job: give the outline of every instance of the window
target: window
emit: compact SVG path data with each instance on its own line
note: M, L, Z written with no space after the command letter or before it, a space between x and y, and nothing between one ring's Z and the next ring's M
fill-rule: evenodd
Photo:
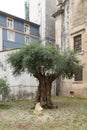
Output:
M30 25L26 24L24 26L24 32L28 34L29 34L29 26Z
M74 48L75 52L81 52L82 48L81 45L82 47L81 42L81 35L77 35L79 36L75 36L74 39Z
M81 52L82 48L81 37L81 35L77 35L79 36L75 36L74 39L74 48L75 52Z
M15 33L12 31L8 30L7 33L7 40L11 41L15 41Z
M13 19L9 18L7 18L7 27L11 29L13 29L14 22Z
M77 70L75 76L75 81L82 81L83 79L83 69L81 68Z
M30 39L29 36L25 36L25 43L29 43Z

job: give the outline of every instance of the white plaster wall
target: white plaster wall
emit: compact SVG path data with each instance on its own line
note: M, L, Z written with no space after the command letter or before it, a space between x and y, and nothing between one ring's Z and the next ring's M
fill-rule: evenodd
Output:
M6 79L6 80L9 85L11 90L11 94L17 95L19 92L19 90L22 94L25 90L27 93L35 93L37 89L38 84L38 80L31 75L30 77L30 74L24 73L20 75L15 77L12 73L12 69L11 65L7 63L6 59L7 59L8 54L13 52L15 51L9 51L7 52L0 52L0 78L2 78Z
M36 23L40 25L40 33L41 39L43 42L43 44L46 43L44 42L45 40L46 31L45 33L46 27L46 8L45 10L46 7L45 0L28 0L29 4L29 13L30 21Z
M0 28L0 51L2 51L2 28Z
M47 42L45 41L49 41L53 40L54 43L55 39L54 41L55 37L55 21L53 17L52 16L52 15L57 8L56 4L56 0L28 0L29 2L29 7L30 21L35 23L40 24L40 32L41 40L43 43L44 44Z
M39 8L38 7L40 2L39 1L41 0L28 0L29 4L29 13L30 21L35 23L40 24L40 19L39 12Z

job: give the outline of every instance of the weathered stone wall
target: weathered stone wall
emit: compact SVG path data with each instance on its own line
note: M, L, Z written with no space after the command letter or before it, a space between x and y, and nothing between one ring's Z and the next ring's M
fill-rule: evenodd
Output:
M62 34L61 38L62 36L61 41L62 50L64 50L69 47L69 43L70 45L69 40L69 28L70 24L69 26L70 22L69 24L69 17L70 13L69 9L70 11L69 0L66 0L63 7L64 9L64 13L62 15L62 25L61 36Z
M55 41L57 46L58 44L59 48L61 48L61 31L62 23L61 19L62 21L62 17L63 16L59 15L56 17L55 26Z
M74 79L70 80L67 79L63 80L62 79L61 88L61 94L66 96L74 96L76 97L87 98L87 0L65 0L65 1L62 7L64 10L64 12L57 15L56 18L56 27L55 25L56 31L56 44L59 44L59 47L60 45L63 51L65 47L66 48L68 47L72 49L73 49L74 45L74 36L76 36L80 34L82 35L82 52L78 54L77 53L77 57L81 60L81 62L83 65L83 80L81 81L74 81ZM73 91L73 95L72 95L72 91ZM60 18L61 15L61 20Z
M56 43L59 47L60 49L64 50L69 47L69 12L70 14L69 9L70 9L69 4L69 0L64 0L64 4L61 8L61 5L58 6L58 12L57 10L58 14L56 17L55 26L55 39Z
M71 28L76 27L81 25L85 25L83 24L87 23L87 0L70 0L70 20Z

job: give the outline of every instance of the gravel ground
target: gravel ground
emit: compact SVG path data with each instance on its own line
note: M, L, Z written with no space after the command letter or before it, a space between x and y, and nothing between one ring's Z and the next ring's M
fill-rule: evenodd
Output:
M57 105L58 103L58 108L56 109L50 109L52 110L47 109L43 110L43 115L41 116L34 115L33 110L30 109L30 107L33 102L32 100L32 102L28 100L23 100L12 102L0 103L0 130L87 130L87 99L68 98L66 97L54 97L53 100Z

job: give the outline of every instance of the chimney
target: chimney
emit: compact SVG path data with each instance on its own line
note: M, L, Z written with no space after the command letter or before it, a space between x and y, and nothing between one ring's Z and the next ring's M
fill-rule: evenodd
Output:
M29 21L29 2L26 0L25 3L25 20Z

